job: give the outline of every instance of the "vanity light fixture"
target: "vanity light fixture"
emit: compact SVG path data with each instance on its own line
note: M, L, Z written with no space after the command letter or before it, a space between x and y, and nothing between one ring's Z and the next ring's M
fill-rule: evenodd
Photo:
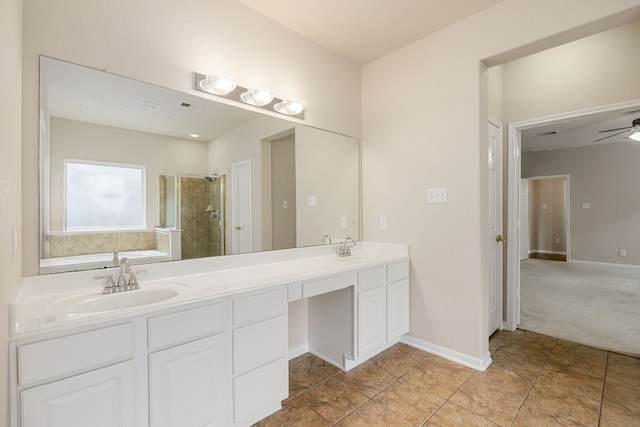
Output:
M301 113L306 107L306 101L298 99L293 100L284 100L274 105L274 109L278 112L282 114L291 115L296 115Z
M306 107L306 101L299 99L291 99L285 100L277 98L272 90L261 88L249 89L238 85L235 79L229 76L213 74L207 75L195 73L195 89L202 92L224 97L235 102L239 102L301 119L304 119L304 111Z
M237 86L237 81L232 77L221 75L207 75L204 79L200 80L199 85L202 90L219 96L225 96L229 94L234 91Z
M244 103L260 107L264 107L272 102L274 98L274 93L272 90L260 88L261 89L250 89L245 92L241 94L241 99Z
M636 131L636 132L629 136L628 138L632 140L640 142L640 131Z

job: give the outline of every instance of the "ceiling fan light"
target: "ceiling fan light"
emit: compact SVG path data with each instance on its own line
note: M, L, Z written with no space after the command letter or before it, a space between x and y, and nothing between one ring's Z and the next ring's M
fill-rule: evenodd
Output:
M306 101L298 99L292 100L284 100L274 105L274 109L278 112L282 114L291 115L296 115L301 113L306 107Z
M636 131L636 132L629 136L628 138L632 140L640 142L640 131Z
M268 89L250 89L245 92L241 94L241 98L242 102L252 105L256 106L261 107L265 106L272 102L274 98L274 92Z
M232 77L221 75L207 75L205 79L199 82L201 89L205 91L216 95L223 96L227 95L235 90L237 85L237 81Z

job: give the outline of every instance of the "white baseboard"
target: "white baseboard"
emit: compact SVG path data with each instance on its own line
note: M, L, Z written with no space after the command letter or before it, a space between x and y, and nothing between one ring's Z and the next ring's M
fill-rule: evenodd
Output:
M482 359L477 359L450 349L443 347L406 335L401 338L400 341L406 344L438 356L477 370L480 371L484 371L488 368L492 361L490 354L488 351Z
M565 255L568 253L565 251L560 251L548 250L536 249L532 249L528 252L531 253L539 253L550 254Z
M289 350L288 356L290 360L300 356L308 352L309 352L309 345L310 344L306 343L305 344Z
M615 263L609 263L593 261L578 260L572 259L572 260L568 262L575 263L590 265L606 267L627 267L631 269L640 269L640 266L638 265L621 264Z

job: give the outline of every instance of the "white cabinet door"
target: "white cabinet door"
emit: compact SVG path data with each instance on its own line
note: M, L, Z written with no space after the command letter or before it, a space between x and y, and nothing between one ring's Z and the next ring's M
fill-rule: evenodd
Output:
M409 332L409 280L406 279L387 285L387 340L390 341L404 334Z
M150 425L154 427L174 426L179 427L202 426L224 426L224 342L223 333L189 343L154 353L149 356L149 383Z
M21 391L21 427L133 427L135 423L134 366L133 361L128 361L119 364L78 375L44 385Z
M357 336L358 350L358 356L361 357L383 346L386 342L386 286L379 286L379 287L358 293L357 300L358 338Z

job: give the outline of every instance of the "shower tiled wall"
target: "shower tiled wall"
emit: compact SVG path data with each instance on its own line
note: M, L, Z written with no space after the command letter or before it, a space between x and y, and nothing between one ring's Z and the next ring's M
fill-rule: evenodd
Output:
M50 235L47 237L49 248L49 258L57 257L70 256L99 253L107 253L115 251L156 249L156 232L152 230L150 231L134 232L108 233L74 234L70 235Z
M223 255L224 251L222 240L223 223L221 212L222 208L221 197L222 193L220 177L210 181L203 178L186 177L182 176L180 182L181 211L180 209L182 236L182 258L187 259ZM211 216L213 210L217 211L217 219Z

